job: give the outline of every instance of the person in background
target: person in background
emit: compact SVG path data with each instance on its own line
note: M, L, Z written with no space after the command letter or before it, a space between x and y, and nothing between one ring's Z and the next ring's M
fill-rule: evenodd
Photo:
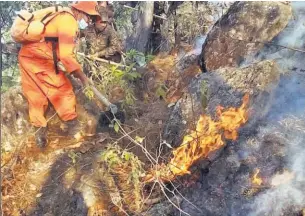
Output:
M81 33L81 37L84 37L86 42L86 54L95 57L101 58L119 63L121 61L121 57L122 45L117 33L112 26L109 18L109 14L113 19L113 12L111 16L108 10L106 3L105 2L99 3L98 8L99 16L92 17L93 23Z

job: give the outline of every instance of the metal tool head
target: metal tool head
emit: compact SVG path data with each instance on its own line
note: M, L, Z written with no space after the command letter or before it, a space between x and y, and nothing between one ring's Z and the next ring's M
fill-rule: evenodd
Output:
M110 104L109 107L109 108L113 115L115 115L118 111L118 107L114 104Z
M98 122L101 127L108 127L112 122L115 119L119 120L122 123L126 122L125 121L125 113L122 111L117 111L114 115L113 113L110 109L109 111L103 112L100 114Z

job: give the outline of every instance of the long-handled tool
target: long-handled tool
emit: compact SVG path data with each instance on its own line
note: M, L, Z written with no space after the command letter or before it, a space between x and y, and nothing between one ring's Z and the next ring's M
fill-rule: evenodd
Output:
M109 125L114 118L118 119L119 121L123 123L125 120L125 115L123 111L118 111L118 106L112 103L95 87L93 82L89 79L89 86L92 90L97 98L105 105L106 105L108 109L106 112L102 112L99 118L99 123L103 126ZM58 62L58 66L62 71L66 71L65 68L61 62Z
M102 94L97 90L95 86L91 85L90 86L91 88L94 93L103 103L105 105L109 108L112 113L113 114L115 115L118 111L118 109L116 105L109 102L109 100Z
M115 118L121 122L122 123L124 123L125 119L125 113L122 111L118 111L118 107L114 104L110 103L108 99L96 89L96 87L92 85L90 85L90 86L92 90L100 101L107 106L109 110L100 114L99 119L98 121L101 126L106 126L110 124L111 124L112 120Z

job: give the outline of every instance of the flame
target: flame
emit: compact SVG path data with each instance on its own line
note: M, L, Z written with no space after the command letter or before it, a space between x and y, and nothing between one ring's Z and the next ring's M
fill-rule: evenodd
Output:
M159 165L158 168L148 174L145 179L148 181L152 181L155 177L159 177L163 180L171 180L178 176L190 173L189 168L197 161L202 158L206 158L210 153L221 148L225 143L224 139L236 140L238 137L238 128L248 120L248 113L246 108L249 101L249 96L247 93L243 98L243 104L238 108L229 108L226 110L219 105L216 110L218 121L213 121L212 118L206 115L201 115L196 126L196 130L191 131L188 135L184 136L182 144L178 148L173 151L173 156L168 165Z
M260 171L260 169L256 169L254 174L252 178L252 184L257 185L261 185L262 184L262 180L259 176L258 178L258 175Z

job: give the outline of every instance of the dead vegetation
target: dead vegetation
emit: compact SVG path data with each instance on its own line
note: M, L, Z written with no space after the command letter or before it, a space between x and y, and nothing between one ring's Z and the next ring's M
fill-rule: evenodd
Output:
M60 135L61 122L52 109L48 112L49 128L49 146L43 153L35 146L34 139L35 131L30 130L29 122L27 118L27 103L23 97L20 89L10 92L9 90L4 98L5 106L2 110L2 132L7 144L2 146L2 172L3 176L2 183L2 194L4 199L3 212L6 215L49 213L63 211L72 215L73 209L65 209L60 203L58 207L50 205L51 197L60 191L59 189L49 190L57 185L64 191L77 191L84 194L84 202L88 206L87 215L93 215L99 212L111 214L138 214L149 209L151 205L160 201L162 196L170 191L160 181L157 188L155 184L149 189L145 188L141 179L146 175L144 170L161 161L165 161L168 155L164 157L159 145L163 128L169 112L165 101L160 99L160 89L153 87L144 92L155 92L143 102L136 101L129 105L133 109L126 107L126 109L133 110L125 124L116 123L120 126L119 135L110 128L109 133L99 133L93 137L76 141ZM77 108L81 122L85 128L89 120L97 117L98 111L105 109L97 101L75 83L74 84L78 97L79 104ZM173 56L169 56L174 63L169 67L156 60L153 73L155 74L158 85L165 85L174 72L175 61ZM99 86L102 91L108 91L111 86L110 96L115 101L121 101L122 97L114 91L117 77L110 77L109 87ZM86 171L81 167L86 165L92 167L93 173ZM58 163L62 164L64 160L65 168L59 168ZM109 68L113 71L122 72L116 68ZM138 158L146 162L145 166ZM43 210L38 206L44 205ZM120 95L122 86L118 90ZM45 197L51 196L48 201ZM89 162L84 165L82 161ZM20 98L15 96L20 94Z
M194 64L197 56L192 54L192 46L186 46L177 51L173 51L170 55L159 54L147 66L134 73L127 67L102 67L94 62L90 62L94 80L101 91L107 93L112 102L120 102L128 115L124 124L116 119L107 127L97 129L96 135L75 140L60 135L60 121L52 111L49 113L50 127L48 148L43 152L36 148L33 138L35 131L30 130L27 117L27 108L18 91L6 92L1 129L6 144L2 146L2 185L3 211L4 215L131 215L209 215L244 214L252 211L243 208L254 202L257 208L265 205L259 199L270 201L263 192L273 198L278 198L278 192L288 192L282 186L296 181L294 172L286 170L284 161L292 134L304 132L302 123L296 119L287 119L271 130L260 132L252 130L250 136L239 129L246 123L258 113L265 117L266 104L255 97L263 92L272 92L279 82L279 74L277 66L273 61L265 61L242 68L222 68L211 74L201 74L198 66ZM87 122L98 118L99 112L106 109L94 97L90 89L83 89L75 86L78 93L78 108L82 125L86 128ZM171 135L177 138L174 142L168 142L164 136L167 126L171 123L177 127L177 123L185 125L183 129L179 128ZM248 97L241 102L244 93L249 93L251 101L250 106L261 105L252 113L248 112ZM297 206L297 210L304 207L302 194L296 193L301 198ZM293 189L303 188L303 182L296 185ZM192 38L196 33L190 32ZM181 114L184 119L177 118ZM299 147L297 142L292 143Z

